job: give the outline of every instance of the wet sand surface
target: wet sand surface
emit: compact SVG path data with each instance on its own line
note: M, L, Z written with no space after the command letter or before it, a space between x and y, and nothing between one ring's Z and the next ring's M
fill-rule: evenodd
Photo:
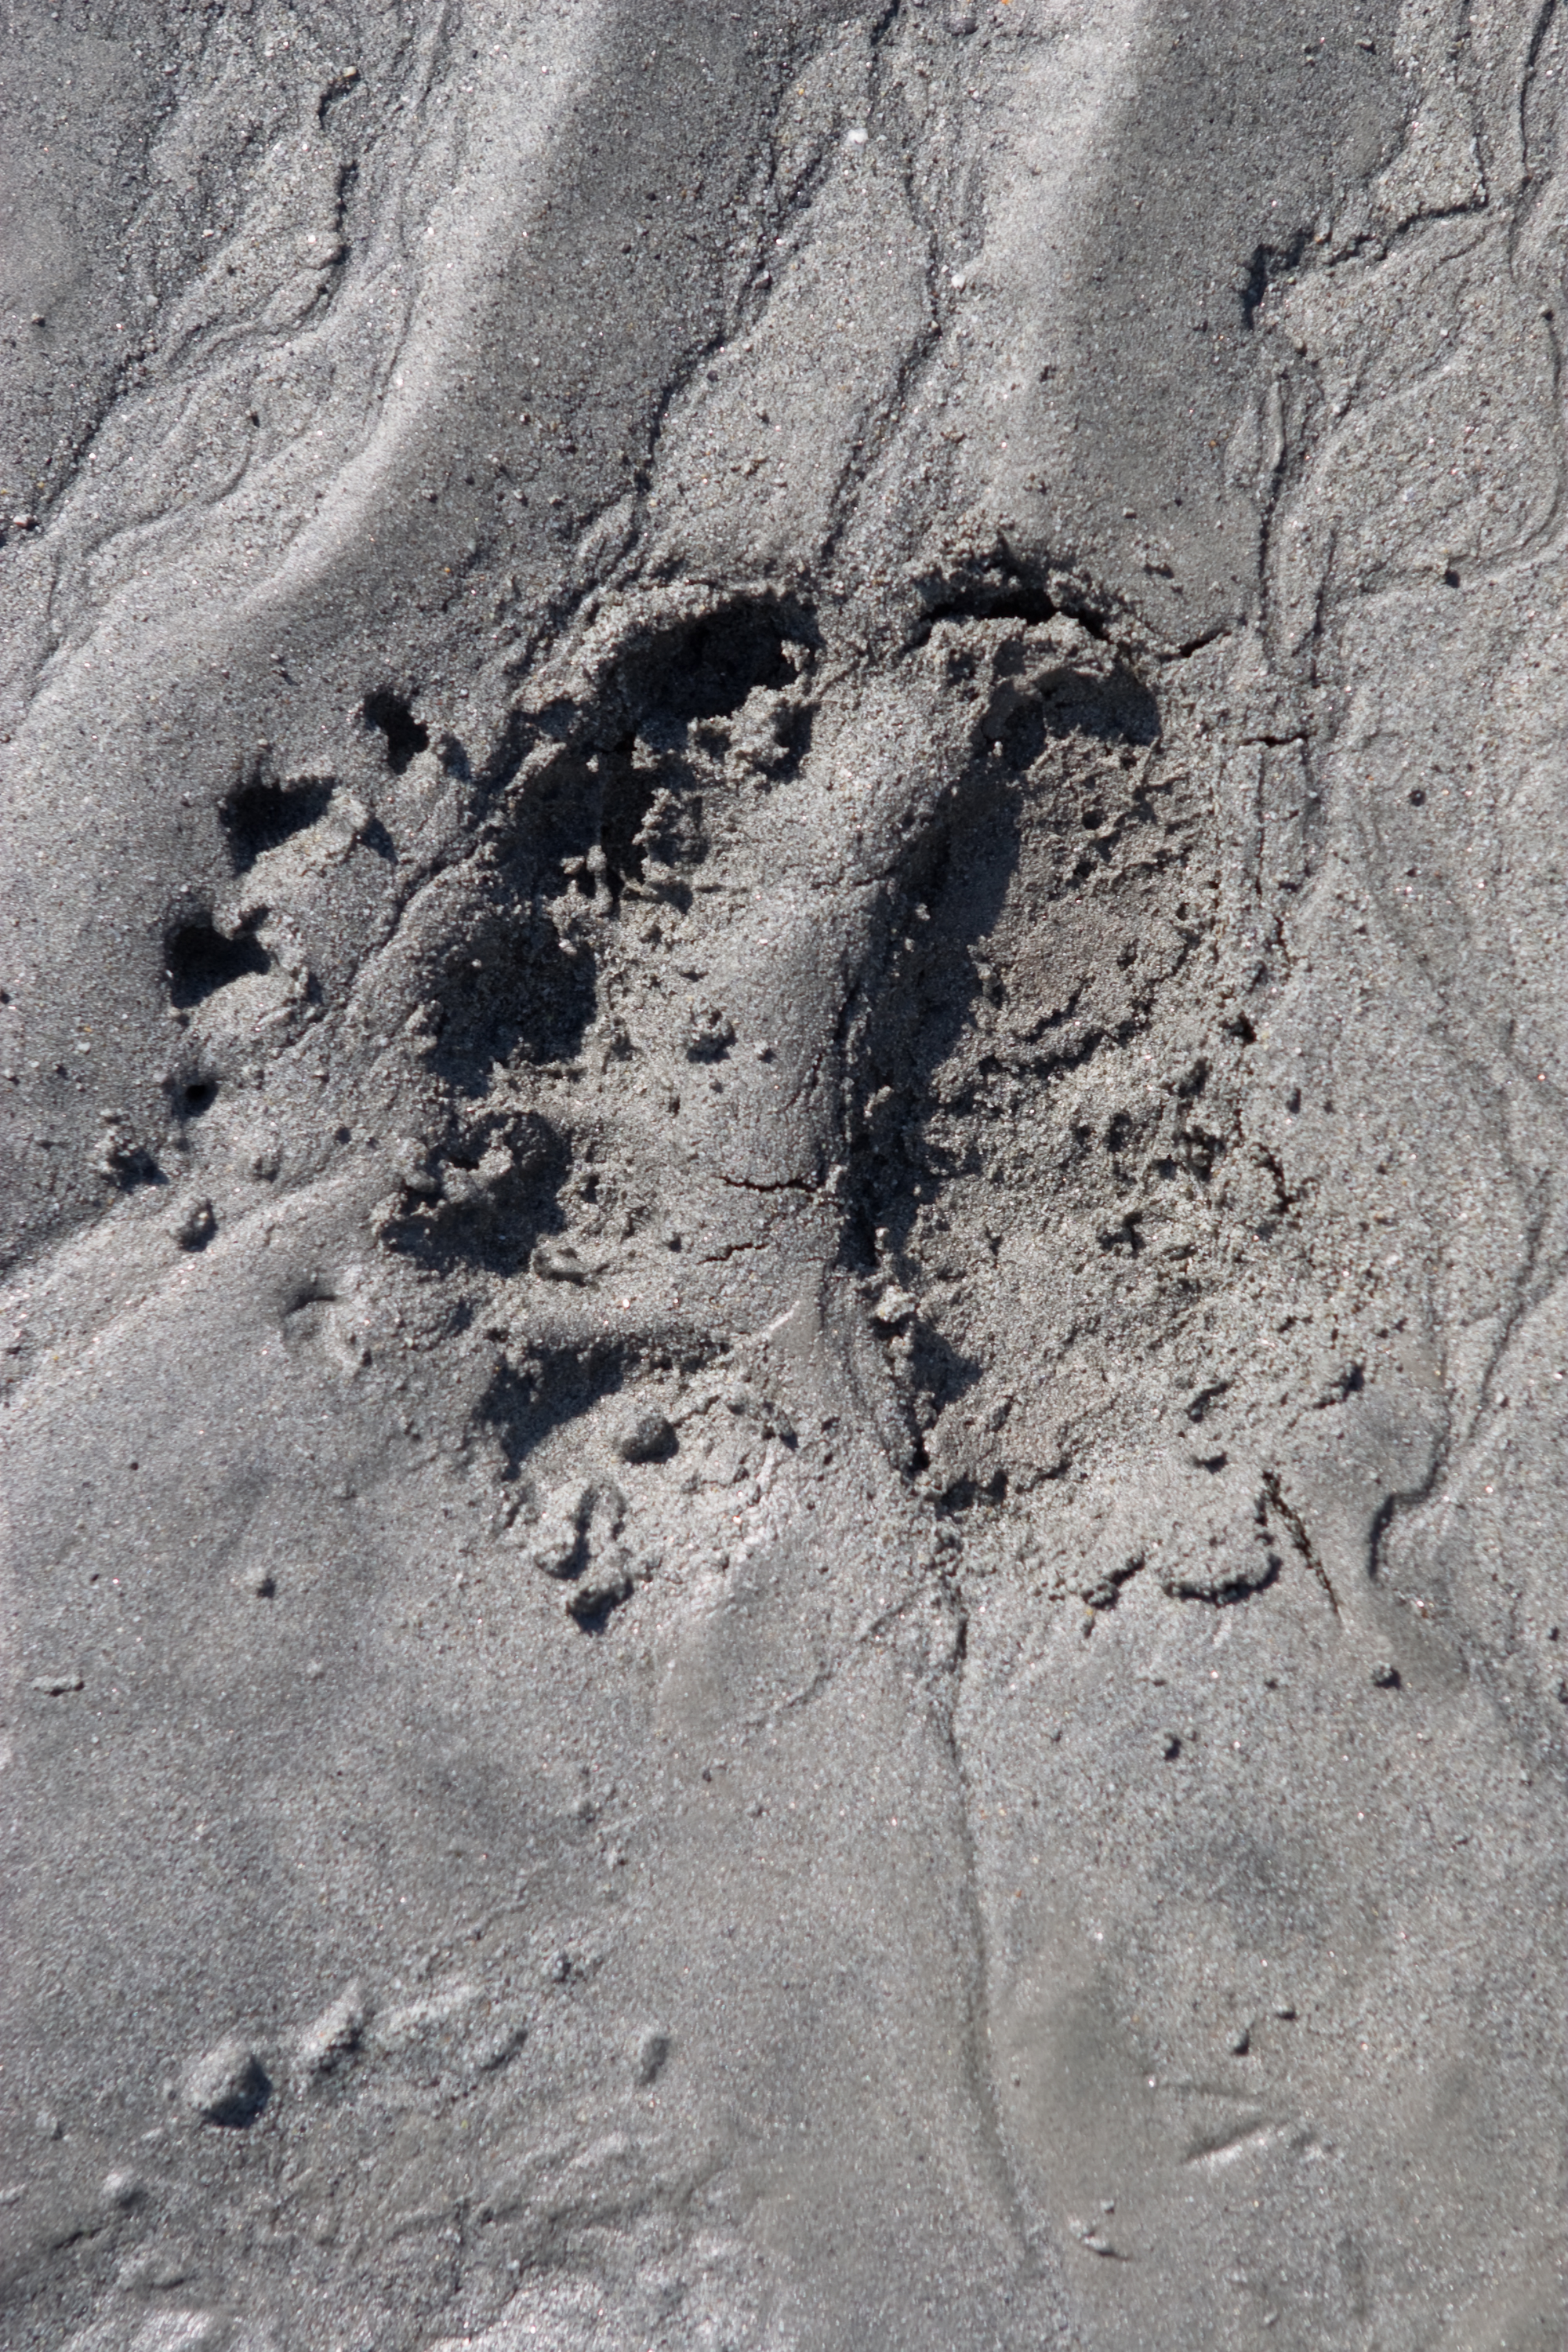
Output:
M0 35L0 2339L52 2352L644 2351L1549 2352L1563 2339L1564 1136L1563 22L1552 6L1006 0L985 5L278 5L11 0Z

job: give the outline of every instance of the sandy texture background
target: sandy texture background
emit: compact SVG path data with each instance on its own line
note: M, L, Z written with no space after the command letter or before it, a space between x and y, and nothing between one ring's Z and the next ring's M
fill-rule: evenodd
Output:
M0 1287L5 1686L0 1699L0 2338L52 2352L1547 2352L1562 2342L1564 1189L1563 18L1533 0L1003 0L850 5L7 0L0 30Z

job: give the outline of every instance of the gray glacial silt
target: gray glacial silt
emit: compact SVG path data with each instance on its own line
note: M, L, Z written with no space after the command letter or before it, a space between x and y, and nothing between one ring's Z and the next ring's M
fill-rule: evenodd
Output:
M5 1693L0 1701L0 2339L10 2351L668 2352L1551 2352L1563 2342L1564 1541L1564 332L1568 26L1536 0L1008 0L819 4L10 0L0 32L0 1057Z

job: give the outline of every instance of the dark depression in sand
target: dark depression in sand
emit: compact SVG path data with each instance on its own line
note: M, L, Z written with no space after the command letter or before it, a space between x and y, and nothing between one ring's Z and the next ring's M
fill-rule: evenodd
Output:
M54 2352L1552 2352L1563 2341L1564 1244L1568 24L1551 0L5 0L0 58L0 2342Z

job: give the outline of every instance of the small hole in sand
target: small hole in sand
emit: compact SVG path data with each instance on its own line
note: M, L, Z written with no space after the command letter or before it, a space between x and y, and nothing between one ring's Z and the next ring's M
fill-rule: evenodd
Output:
M388 765L395 774L405 772L416 755L428 748L429 731L415 716L408 701L388 687L368 695L362 709L365 725L380 730L386 740Z

